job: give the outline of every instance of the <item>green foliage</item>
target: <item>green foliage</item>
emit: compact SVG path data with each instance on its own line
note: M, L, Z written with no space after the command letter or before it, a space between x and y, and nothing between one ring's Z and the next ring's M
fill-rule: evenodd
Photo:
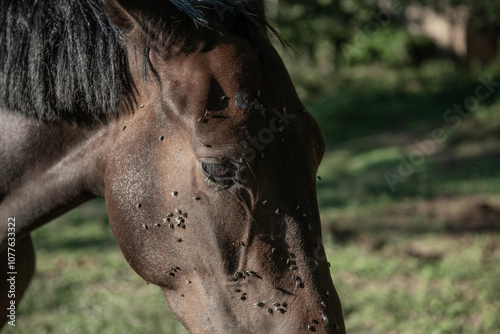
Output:
M374 63L381 63L387 66L396 67L415 64L420 62L419 54L424 52L428 55L435 55L437 51L434 44L427 38L420 36L415 36L402 29L392 26L378 29L371 34L362 45L352 45L344 44L341 50L343 57L342 65L360 65Z
M418 66L423 61L437 56L440 52L434 43L427 37L410 35L400 23L406 6L419 4L431 7L438 11L445 10L446 6L465 6L470 10L474 23L496 35L500 32L500 1L450 0L441 1L421 0L389 0L388 7L380 8L377 1L331 0L268 0L270 18L275 24L283 37L290 45L294 51L293 56L287 64L302 96L308 98L321 95L341 68L380 63L388 67L412 65Z
M359 2L348 0L335 1L327 0L306 1L302 0L282 0L278 2L278 6L275 17L271 18L276 22L281 33L286 41L299 52L306 52L313 61L319 63L327 61L335 61L340 47L343 43L349 43L357 33L360 27L371 20L372 16L371 12L376 9L374 5L371 5L366 2ZM321 55L321 49L327 44L331 46L332 54Z
M463 6L468 8L472 11L472 15L481 15L481 17L485 22L485 24L492 25L498 25L500 22L500 2L493 0L443 0L439 1L431 0L401 0L401 3L405 6L409 4L419 4L425 6L431 7L439 11L445 11L449 7L454 7Z
M285 40L300 52L305 51L309 53L312 58L316 57L317 49L327 40L334 48L333 60L338 61L337 53L341 52L344 45L354 45L361 46L365 44L364 40L368 39L379 30L389 27L400 29L399 22L406 6L418 4L431 7L438 11L451 7L463 6L468 8L474 16L480 15L487 24L498 26L500 22L500 2L492 0L477 1L473 0L447 0L443 1L423 0L389 0L387 8L380 8L375 1L333 0L269 0L268 6L277 3L277 8L270 13L271 20L275 21ZM389 30L387 35L395 30Z
M392 1L393 5L387 10L382 10L378 8L375 2L361 2L349 0L318 0L314 1L294 0L280 0L274 16L271 11L271 19L275 21L284 40L288 42L294 51L294 58L289 63L289 69L302 95L308 97L322 93L333 75L339 68L379 62L391 66L399 66L419 61L413 56L419 50L426 49L432 49L433 45L428 39L412 36L395 24L396 18L404 9L398 2Z

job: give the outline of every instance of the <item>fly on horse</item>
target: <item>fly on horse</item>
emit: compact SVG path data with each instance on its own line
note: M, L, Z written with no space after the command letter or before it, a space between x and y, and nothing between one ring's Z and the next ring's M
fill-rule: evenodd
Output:
M35 259L29 232L90 198L105 197L111 229L127 262L145 281L159 286L175 316L192 333L345 333L341 306L331 278L322 243L314 179L325 148L318 125L300 102L285 68L271 42L273 31L266 22L263 0L2 0L0 10L0 206L1 322L8 320L10 304L19 302L33 274ZM15 297L9 294L8 277L14 270L17 276ZM16 265L7 261L10 253L15 251Z

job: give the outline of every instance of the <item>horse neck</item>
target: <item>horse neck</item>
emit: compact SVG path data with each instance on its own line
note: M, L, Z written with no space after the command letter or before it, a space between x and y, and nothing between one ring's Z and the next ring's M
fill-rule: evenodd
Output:
M16 217L17 225L17 233L19 237L28 233L36 227L52 219L87 200L103 194L103 176L104 172L103 157L109 140L107 136L111 123L96 122L84 125L60 121L49 123L44 123L19 114L0 109L0 172L0 218L6 221L7 217ZM0 247L3 243L4 231L0 231Z

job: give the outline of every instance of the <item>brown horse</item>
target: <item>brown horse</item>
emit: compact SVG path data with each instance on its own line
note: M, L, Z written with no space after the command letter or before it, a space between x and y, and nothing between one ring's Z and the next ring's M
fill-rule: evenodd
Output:
M58 215L94 197L105 197L112 230L129 265L145 280L160 287L174 315L192 333L345 333L341 306L331 278L321 240L320 223L314 178L325 148L318 125L300 102L281 59L271 44L262 0L150 1L127 0L43 1L1 1L0 26L0 176L1 321L12 321L12 304L17 305L34 272L34 253L29 233Z

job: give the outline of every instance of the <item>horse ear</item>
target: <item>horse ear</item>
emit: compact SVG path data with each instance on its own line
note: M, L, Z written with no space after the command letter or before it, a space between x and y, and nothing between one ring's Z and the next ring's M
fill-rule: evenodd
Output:
M125 1L105 0L105 3L107 11L112 23L118 27L125 30L130 30L133 28L135 20L133 17L133 13L136 9L134 5L134 1Z
M173 12L181 11L188 15L196 25L205 25L206 22L201 13L192 6L189 0L150 0L146 1L142 0L105 0L107 9L113 23L117 26L123 29L130 29L144 17L159 16L170 17Z

